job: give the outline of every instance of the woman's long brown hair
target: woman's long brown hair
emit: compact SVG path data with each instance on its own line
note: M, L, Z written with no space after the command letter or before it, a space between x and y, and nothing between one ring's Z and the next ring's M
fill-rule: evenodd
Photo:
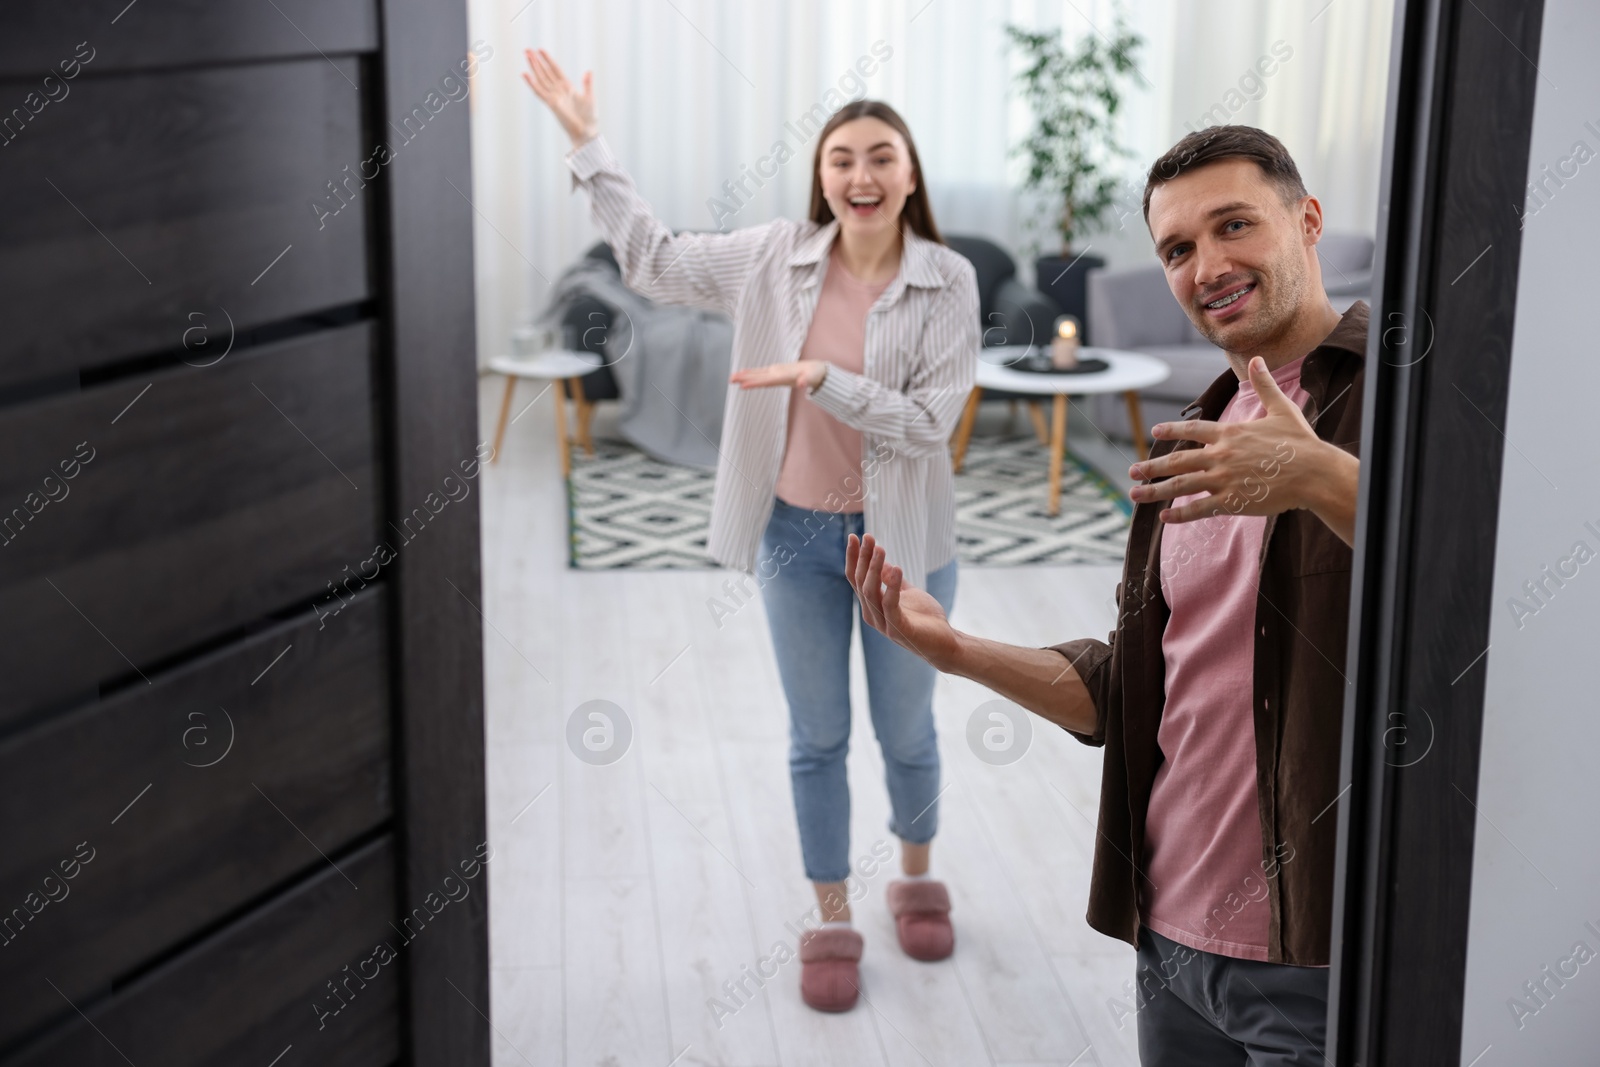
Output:
M864 99L846 104L833 114L819 134L813 160L813 183L809 215L811 220L824 225L836 217L823 194L820 172L823 146L831 132L844 123L863 117L877 118L896 130L902 137L908 150L916 181L916 188L907 198L901 213L907 225L919 236L941 244L945 243L935 223L926 190L926 185L915 145L906 123L890 105L880 101Z

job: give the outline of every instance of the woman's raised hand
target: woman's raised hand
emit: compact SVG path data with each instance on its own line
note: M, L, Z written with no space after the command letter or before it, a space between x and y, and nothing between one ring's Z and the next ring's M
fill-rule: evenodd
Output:
M590 139L598 133L594 95L592 85L592 72L584 72L582 93L577 92L548 52L542 49L524 49L529 70L522 73L523 79L540 99L550 108L576 146Z

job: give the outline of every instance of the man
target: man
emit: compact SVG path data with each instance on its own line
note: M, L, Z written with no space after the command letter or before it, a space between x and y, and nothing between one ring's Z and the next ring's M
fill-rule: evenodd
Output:
M1316 250L1323 214L1280 141L1256 128L1223 125L1189 134L1151 167L1144 195L1145 219L1173 295L1200 331L1227 354L1229 367L1176 422L1156 425L1150 458L1131 467L1136 503L1110 642L1085 638L1037 649L1008 645L953 630L934 599L905 582L870 536L849 542L846 564L866 621L948 673L968 676L1106 751L1087 922L1137 947L1138 1037L1144 1065L1319 1063L1325 1024L1345 652L1368 311L1360 301L1341 316L1325 296Z

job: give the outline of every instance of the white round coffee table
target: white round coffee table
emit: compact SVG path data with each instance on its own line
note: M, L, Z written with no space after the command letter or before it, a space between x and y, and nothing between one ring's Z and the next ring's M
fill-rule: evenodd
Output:
M595 353L567 351L550 351L527 357L504 355L492 357L488 365L491 370L506 375L507 381L494 439L491 463L497 460L516 383L521 377L554 381L558 394L555 400L557 433L563 476L570 474L569 438L566 423L566 394L561 388L562 381L567 383L577 406L578 440L589 454L595 453L589 434L590 405L584 394L580 379L602 365L602 357Z
M1170 367L1161 359L1140 353L1092 347L1079 348L1079 359L1102 359L1109 365L1105 370L1089 373L1044 373L1019 370L1009 365L1030 349L998 347L981 350L975 381L953 443L953 467L959 473L984 388L1053 398L1051 427L1048 445L1050 470L1048 514L1059 514L1060 483L1067 428L1068 396L1118 392L1125 395L1136 450L1140 460L1147 458L1148 446L1140 412L1138 391L1161 382L1170 376Z

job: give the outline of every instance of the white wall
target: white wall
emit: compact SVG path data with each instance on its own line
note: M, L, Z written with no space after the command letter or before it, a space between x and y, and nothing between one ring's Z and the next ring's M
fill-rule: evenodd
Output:
M469 0L470 36L494 49L473 83L473 154L480 359L504 349L510 330L541 306L550 280L596 239L583 194L572 194L562 157L569 147L557 124L519 78L524 46L546 46L575 80L592 68L605 135L662 219L676 228L714 228L707 201L782 136L785 122L807 110L879 39L894 53L866 83L866 95L889 101L904 114L919 145L937 220L945 231L983 233L1011 249L1031 278L1030 208L1016 192L1021 165L1007 153L1029 127L1027 111L1011 92L1014 61L1004 49L1003 23L1061 27L1072 36L1112 30L1112 0L634 0ZM1283 139L1328 211L1330 227L1370 232L1375 220L1392 0L1239 0L1224 7L1173 0L1128 0L1129 21L1147 41L1123 118L1124 140L1136 154L1124 166L1130 184L1121 231L1087 239L1114 264L1143 261L1151 256L1139 209L1144 170L1208 109L1222 104L1230 121L1262 125ZM778 215L803 217L809 200L809 142L802 157L787 164L730 223L747 226ZM1251 80L1252 67L1277 44L1291 55L1265 79Z
M1595 314L1596 241L1600 236L1600 69L1591 52L1600 35L1600 8L1591 0L1546 0L1531 151L1530 180L1545 179L1547 191L1529 199L1524 224L1499 517L1473 876L1461 1064L1479 1067L1593 1065L1600 1062L1600 648L1600 480L1592 434L1595 400L1600 394L1600 335ZM1530 599L1523 583L1543 581L1548 591ZM1532 997L1523 984L1543 981L1547 992ZM1547 581L1545 567L1572 575ZM1565 185L1546 179L1546 165Z

